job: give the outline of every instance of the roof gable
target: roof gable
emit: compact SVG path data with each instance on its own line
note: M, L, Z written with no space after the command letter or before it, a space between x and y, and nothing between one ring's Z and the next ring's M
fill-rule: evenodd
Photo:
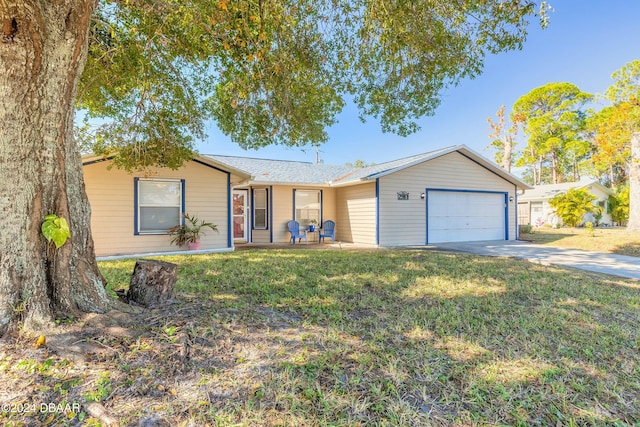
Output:
M232 165L218 161L209 157L200 155L193 158L192 161L218 170L236 175L243 179L248 179L252 178L250 173L244 170L237 168ZM82 157L82 165L85 166L106 161L112 160L112 157L97 156L92 154L88 154L83 156Z
M364 181L373 180L414 166L454 152L457 152L482 167L497 175L503 179L515 185L520 189L528 189L532 188L518 178L469 148L465 145L457 145L397 160L392 161L362 169L346 177L343 181L345 183L352 183L357 180Z

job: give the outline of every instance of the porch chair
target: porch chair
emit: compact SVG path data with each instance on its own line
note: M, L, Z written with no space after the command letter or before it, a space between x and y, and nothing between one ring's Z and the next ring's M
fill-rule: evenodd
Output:
M335 243L335 228L336 224L335 222L331 220L326 220L328 221L324 221L323 225L320 231L319 232L319 241L321 241L326 237L331 237L332 241L332 243Z
M299 239L299 243L302 239L305 239L308 245L308 237L306 231L304 231L300 232L300 227L298 222L294 220L290 220L287 224L289 231L291 235L290 242L291 240L295 246L296 240L297 239Z

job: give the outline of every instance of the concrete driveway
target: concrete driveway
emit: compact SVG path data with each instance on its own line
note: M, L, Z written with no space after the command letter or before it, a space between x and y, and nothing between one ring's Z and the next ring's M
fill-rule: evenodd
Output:
M485 241L480 242L443 243L436 245L436 249L490 256L501 256L525 259L535 263L573 268L623 277L631 279L640 280L640 258L628 256L571 249L558 248L519 241Z

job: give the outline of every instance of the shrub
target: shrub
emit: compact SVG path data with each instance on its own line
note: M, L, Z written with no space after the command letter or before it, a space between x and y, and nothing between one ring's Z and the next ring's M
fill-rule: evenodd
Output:
M611 216L613 221L619 225L626 225L629 217L629 201L630 197L629 186L625 186L618 189L615 195L609 197L609 208L608 210Z
M595 231L594 228L594 224L591 222L589 221L585 223L585 227L588 234L592 236L594 236Z
M573 188L564 193L556 196L549 201L551 207L555 209L556 214L560 217L565 224L570 227L576 227L581 223L583 218L586 213L596 212L596 207L593 203L597 198L586 189L577 189Z
M521 224L523 225L519 225L519 233L522 234L531 234L533 230L532 226L529 224Z

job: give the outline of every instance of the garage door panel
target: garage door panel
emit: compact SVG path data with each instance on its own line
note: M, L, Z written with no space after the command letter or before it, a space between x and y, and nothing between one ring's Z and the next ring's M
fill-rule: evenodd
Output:
M465 241L500 240L505 240L505 208L504 193L493 193L450 191L433 191L428 191L428 243Z

